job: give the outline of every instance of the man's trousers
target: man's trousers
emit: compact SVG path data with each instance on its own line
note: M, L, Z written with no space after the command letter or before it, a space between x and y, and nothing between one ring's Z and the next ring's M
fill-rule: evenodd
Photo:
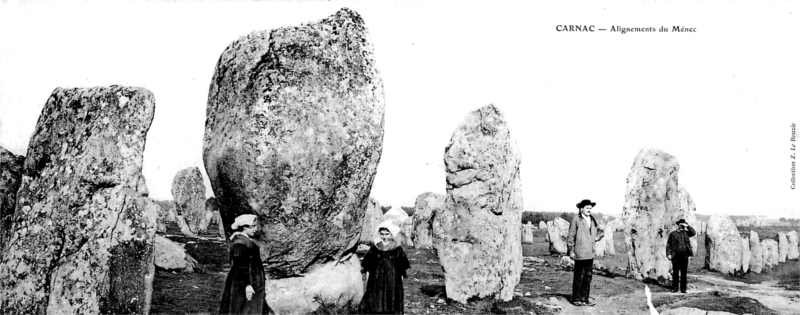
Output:
M589 302L590 286L592 278L593 264L593 259L586 260L575 260L573 284L572 302Z
M680 287L680 291L685 293L687 289L687 273L689 256L684 252L680 252L675 254L672 258L672 291L677 292Z

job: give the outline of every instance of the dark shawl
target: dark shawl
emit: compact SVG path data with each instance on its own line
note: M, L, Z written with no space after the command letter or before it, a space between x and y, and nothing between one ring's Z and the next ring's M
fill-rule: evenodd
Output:
M410 268L410 264L402 247L400 246L384 251L373 245L364 257L362 264L362 268L365 272L369 272L365 294L364 295L359 306L362 313L369 314L404 314L404 295L402 278L406 277L406 270Z
M253 241L246 237L241 235L236 235L230 245L230 254L231 268L227 277L218 313L221 314L269 314L271 311L265 300L265 277L259 247ZM255 292L249 302L246 298L246 285L251 285Z

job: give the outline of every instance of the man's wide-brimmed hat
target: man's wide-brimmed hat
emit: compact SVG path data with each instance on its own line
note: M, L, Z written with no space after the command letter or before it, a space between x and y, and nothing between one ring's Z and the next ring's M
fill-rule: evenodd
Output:
M686 219L681 219L677 221L676 220L676 225L681 225L679 224L688 223L684 220Z
M586 199L584 200L583 200L575 206L577 206L577 208L581 209L586 206L589 205L591 205L593 208L596 204L596 203L589 201L591 200Z

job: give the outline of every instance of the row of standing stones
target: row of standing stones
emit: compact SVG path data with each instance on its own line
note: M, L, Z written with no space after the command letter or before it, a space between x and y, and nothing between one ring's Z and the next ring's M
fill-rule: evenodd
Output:
M376 236L375 226L388 218L402 227L402 245L435 248L444 271L448 298L464 303L474 297L510 300L522 274L520 154L499 109L490 104L468 114L445 147L446 195L426 193L417 197L413 219L399 209L384 209L369 194L382 151L384 112L383 86L363 19L355 12L344 9L319 22L250 33L226 47L218 61L208 94L203 160L217 202L207 201L199 169L191 168L178 172L172 186L175 208L163 211L149 197L142 171L143 150L156 105L152 93L142 88L116 86L92 88L56 89L45 104L24 158L0 148L0 246L0 291L4 292L0 313L60 314L149 313L157 249L173 254L180 251L155 233L164 230L165 222L177 222L183 234L192 235L203 231L214 221L223 237L231 235L230 225L237 215L257 214L263 233L257 239L268 276L267 295L271 307L280 314L311 313L322 302L342 305L359 301L364 290L356 251L358 243L369 244ZM680 217L694 224L694 207L688 194L678 184L678 160L658 150L645 149L637 157L630 173L622 219L631 269L636 279L668 277L668 263L664 257L665 232ZM547 227L563 229L563 223L552 222Z

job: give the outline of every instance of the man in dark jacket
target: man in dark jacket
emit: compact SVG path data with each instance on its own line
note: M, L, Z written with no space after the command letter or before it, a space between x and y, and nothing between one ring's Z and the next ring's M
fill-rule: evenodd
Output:
M678 292L679 288L681 293L686 293L687 285L687 277L688 261L693 258L693 253L690 241L690 237L697 235L695 231L683 218L676 222L678 229L669 234L666 251L667 258L672 261L672 292Z
M567 244L570 257L575 260L572 298L572 303L577 306L594 306L596 303L589 301L590 286L592 278L594 251L594 246L595 242L603 238L603 231L598 229L596 220L591 215L591 211L596 204L588 200L584 200L576 205L580 212L572 218L570 225L567 240Z

